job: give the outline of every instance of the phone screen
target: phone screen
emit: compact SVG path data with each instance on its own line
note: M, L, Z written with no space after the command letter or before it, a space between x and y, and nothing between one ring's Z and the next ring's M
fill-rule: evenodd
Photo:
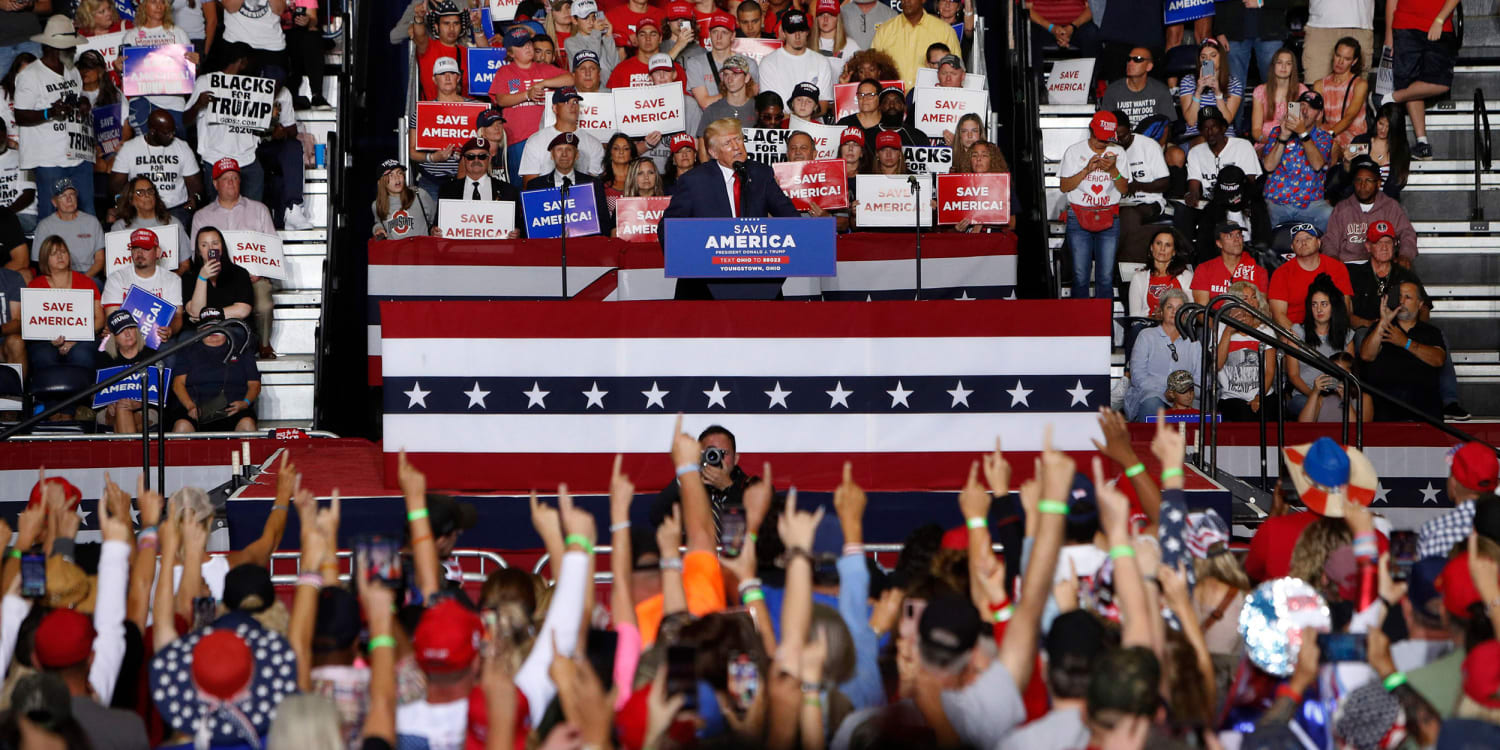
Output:
M671 696L680 695L684 696L683 711L697 711L697 684L695 662L696 648L684 646L670 646L667 653L667 694Z
M1365 637L1361 634L1339 633L1326 633L1317 635L1317 639L1321 663L1352 662L1367 662L1367 650Z
M742 553L747 529L747 522L742 508L729 508L720 516L721 530L721 543L725 557L736 558Z
M209 627L216 620L217 611L216 600L211 596L205 597L194 597L193 602L193 629L198 630Z
M46 563L44 555L34 555L28 554L21 557L21 596L28 598L37 598L46 595Z
M392 588L400 588L403 582L402 571L403 569L399 542L393 538L374 535L356 541L356 553L364 559L367 565L366 580L378 580Z
M760 688L759 668L749 653L740 652L731 656L727 665L727 687L735 709L742 714L748 713Z
M1417 550L1418 532L1410 530L1400 530L1391 532L1389 550L1391 565L1390 575L1394 581L1404 581L1408 579L1410 571L1417 559Z
M601 682L603 689L606 693L612 689L614 682L614 670L618 638L618 633L613 630L590 629L587 640L587 655L591 666Z

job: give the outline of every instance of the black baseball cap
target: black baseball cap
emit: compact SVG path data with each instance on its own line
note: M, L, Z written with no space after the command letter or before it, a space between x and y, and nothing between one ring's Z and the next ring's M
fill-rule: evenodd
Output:
M277 601L269 570L263 566L252 563L246 563L235 567L226 574L223 586L223 603L231 610L243 610L253 613L264 611Z
M198 317L200 324L207 324L225 320L225 316L221 308L206 307L201 310Z
M38 672L22 678L14 686L10 710L50 731L56 732L72 719L70 691L58 673Z
M477 511L472 504L460 502L448 494L427 493L426 500L431 530L434 537L444 536L454 532L472 529L477 523Z
M1367 155L1361 155L1356 157L1351 161L1350 170L1350 174L1356 174L1363 169L1371 172L1378 177L1380 176L1380 165Z
M1206 121L1211 119L1216 120L1227 126L1228 122L1224 115L1218 107L1210 105L1200 108L1198 115L1198 120L1200 127Z
M1236 222L1230 221L1222 221L1216 227L1216 235L1221 235L1236 232L1241 232L1245 229Z
M951 667L967 656L977 643L983 624L978 612L967 596L956 594L944 594L930 601L924 610L918 623L920 656L925 662L941 668Z
M1315 91L1311 90L1307 90L1298 97L1298 101L1308 105L1319 111L1324 110L1324 100L1322 96Z
M1105 629L1093 614L1083 609L1074 609L1055 618L1044 640L1044 646L1050 664L1061 664L1070 657L1083 660L1090 664L1109 646Z
M130 328L138 328L138 325L132 314L128 310L118 309L109 315L107 319L107 327L112 335L118 335L123 331Z

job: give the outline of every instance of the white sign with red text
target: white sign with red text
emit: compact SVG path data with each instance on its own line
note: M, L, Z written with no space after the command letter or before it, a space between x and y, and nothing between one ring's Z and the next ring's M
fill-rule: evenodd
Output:
M996 225L1007 224L1010 219L1010 175L1005 173L972 173L968 174L937 174L938 225L957 224L966 219L975 224Z
M931 86L935 88L938 84L938 69L923 67L918 69L914 84L915 88ZM987 90L987 80L985 75L977 73L967 72L961 85L964 89Z
M647 243L657 241L659 223L671 199L665 196L654 197L622 197L616 200L616 238L632 242Z
M76 54L80 55L87 50L96 50L103 56L106 69L112 70L115 61L119 54L125 31L106 34L102 34L86 38L85 42L76 49Z
M90 342L94 341L94 289L65 289L25 287L21 289L22 338L26 340L45 341L49 342L61 337L67 341Z
M616 120L615 94L610 92L580 93L578 131L593 136L602 142L607 142L608 138L615 132ZM543 127L553 127L556 122L556 114L551 106L544 108Z
M848 208L848 203L845 163L842 159L799 162L783 162L772 165L779 185L800 211L809 211L812 204L826 210Z
M287 277L282 242L279 236L249 231L237 231L223 231L228 251L234 263L244 268L250 275L281 279Z
M970 113L977 114L983 123L987 121L989 107L987 91L941 87L920 87L915 90L914 101L915 124L918 130L931 137L942 138L945 131L953 132L957 130L957 122L963 116Z
M489 5L491 22L511 21L515 19L520 0L490 0Z
M681 83L668 83L651 86L636 86L613 90L616 125L619 131L631 137L643 137L653 132L673 133L685 130L684 96Z
M783 43L778 40L766 39L736 38L732 46L733 52L744 55L758 64L770 53L781 48Z
M914 227L913 220L919 217L921 227L932 227L931 203L933 196L933 175L856 175L856 195L854 203L855 223L859 228L878 227ZM914 196L910 180L915 180L918 188L918 194Z
M1062 60L1055 62L1047 79L1048 104L1087 104L1089 93L1088 89L1092 78L1095 61L1091 56L1074 59Z
M505 240L515 228L516 203L512 201L480 201L445 199L439 201L439 225L442 237L450 239L481 240Z
M839 143L844 130L843 126L810 122L792 115L789 119L790 131L807 133L812 138L816 149L816 159L833 159L838 158Z
M106 263L104 271L105 276L119 269L132 266L132 259L129 244L130 236L134 230L121 230L105 234L106 252ZM177 269L180 234L177 224L168 226L149 228L156 235L161 254L159 265L170 270Z

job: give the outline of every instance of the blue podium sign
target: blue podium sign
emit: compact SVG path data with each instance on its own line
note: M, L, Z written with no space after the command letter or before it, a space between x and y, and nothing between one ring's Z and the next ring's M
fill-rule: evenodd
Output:
M128 399L137 400L141 399L140 372L96 393L91 408L98 409L115 402ZM161 389L157 369L153 366L146 369L148 375L147 400L154 404L158 402ZM101 383L127 369L131 366L129 364L97 370L96 383ZM173 371L169 368L164 368L165 381L170 384Z
M1214 0L1168 0L1164 6L1164 24L1171 25L1192 21L1200 18L1214 15Z
M835 220L831 217L808 218L746 218L670 219L665 222L665 275L670 278L705 278L709 279L807 277L836 276Z

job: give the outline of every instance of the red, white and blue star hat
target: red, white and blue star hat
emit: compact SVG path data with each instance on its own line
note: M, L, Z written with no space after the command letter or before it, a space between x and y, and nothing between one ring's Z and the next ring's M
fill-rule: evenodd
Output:
M288 641L279 634L247 621L230 628L209 628L179 637L153 658L150 669L150 688L153 701L167 723L178 731L191 735L199 750L215 745L249 744L258 747L270 727L281 699L297 691L296 658Z

